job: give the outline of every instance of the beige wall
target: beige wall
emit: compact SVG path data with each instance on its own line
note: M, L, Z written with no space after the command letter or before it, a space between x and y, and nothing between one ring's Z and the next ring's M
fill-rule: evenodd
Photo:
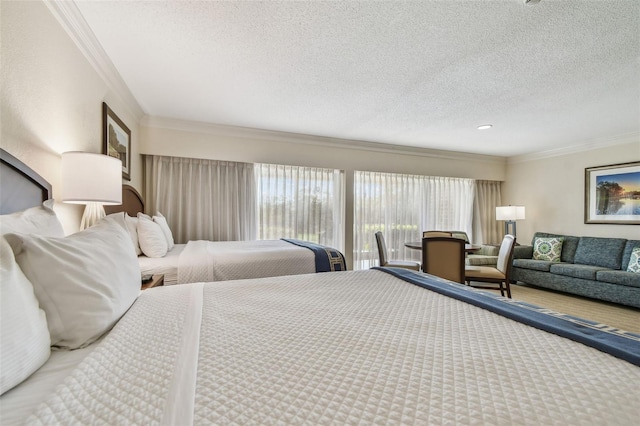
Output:
M524 244L530 244L534 232L541 231L581 236L614 237L633 239L640 239L640 225L605 225L584 223L584 190L585 168L636 161L640 161L640 140L634 140L601 148L533 160L521 161L512 158L508 163L506 181L503 190L505 204L526 206L526 219L517 223L518 241Z
M0 77L1 97L1 127L0 146L35 170L52 184L54 198L60 197L60 154L68 150L102 153L102 101L106 102L131 129L133 142L132 171L132 185L141 188L142 172L140 157L137 152L138 120L130 111L138 105L127 105L113 93L62 27L47 6L40 2L2 2L0 4L0 46L2 69ZM56 203L56 209L67 233L75 232L79 226L82 208L78 206Z
M225 127L167 119L146 118L141 125L140 154L150 154L247 162L255 162L333 168L349 171L364 170L498 180L504 180L506 169L506 158L402 147L387 145L256 130Z

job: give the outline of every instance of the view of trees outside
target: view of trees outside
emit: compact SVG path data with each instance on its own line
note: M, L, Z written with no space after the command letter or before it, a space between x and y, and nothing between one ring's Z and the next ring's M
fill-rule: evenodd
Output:
M385 173L356 171L354 177L354 269L364 269L377 266L379 261L374 232L383 231L390 259L407 259L420 260L420 251L406 248L404 244L411 241L421 241L423 230L453 230L464 231L471 235L471 228L473 213L474 180L468 179Z
M329 246L343 250L343 239L342 218L344 214L342 190L343 186L343 174L340 170L318 168L264 164L256 164L256 173L258 196L258 239L295 238Z
M596 215L640 215L640 172L627 173L598 176L596 179Z
M406 248L404 244L410 241L420 241L424 230L457 230L472 234L473 206L475 181L471 179L356 171L354 175L354 269L365 269L379 264L374 232L383 231L390 259L409 259L420 260L420 251ZM344 246L344 173L340 170L282 165L256 164L254 169L256 178L258 239L292 238L310 241L343 250Z

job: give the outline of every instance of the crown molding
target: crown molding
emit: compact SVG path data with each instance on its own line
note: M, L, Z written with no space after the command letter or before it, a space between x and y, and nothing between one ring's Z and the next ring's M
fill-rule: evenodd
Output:
M636 142L640 145L640 133L636 132L632 132L612 137L589 140L567 147L510 157L507 160L508 164L518 163L538 160L560 156L568 155L587 151Z
M506 157L441 150L436 150L418 147L404 146L374 142L326 137L242 127L213 124L145 115L139 125L150 128L158 128L210 135L218 137L236 138L274 142L326 146L328 147L369 151L436 158L490 163L497 164L505 164Z
M44 0L44 3L73 41L91 65L105 82L108 88L122 100L125 108L139 121L144 115L143 110L131 92L90 28L74 1Z

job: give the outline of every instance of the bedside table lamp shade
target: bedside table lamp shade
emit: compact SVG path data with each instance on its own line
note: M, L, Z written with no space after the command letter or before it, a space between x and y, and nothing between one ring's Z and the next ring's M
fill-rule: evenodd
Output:
M78 152L67 152L62 154L62 202L86 205L80 228L84 229L93 225L106 215L102 205L118 205L122 203L122 164L119 159L105 155L92 153Z
M512 234L515 238L516 234L516 221L525 219L525 206L501 206L496 208L496 220L501 220L505 221L505 235L510 233L508 228L512 227Z

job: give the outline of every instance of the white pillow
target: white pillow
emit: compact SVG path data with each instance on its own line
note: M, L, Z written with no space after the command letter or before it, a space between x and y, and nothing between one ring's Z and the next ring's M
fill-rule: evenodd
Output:
M152 220L158 224L161 228L166 238L168 245L168 250L172 250L175 244L173 236L165 217L159 212L157 212L156 216L153 216Z
M20 269L15 260L13 252L4 237L0 237L0 328L1 332L0 347L0 395L23 381L45 363L50 354L50 336L44 311L40 309L31 284Z
M20 212L0 216L0 234L16 233L32 234L55 237L64 237L64 230L56 214L53 209L54 200L50 199L43 202L41 206L33 207Z
M116 212L108 215L101 220L106 221L114 221L128 231L132 244L137 255L143 254L139 245L137 229L137 223L138 219L130 217L124 212Z
M139 245L144 255L151 258L157 258L164 257L168 250L168 242L160 226L156 223L147 215L138 212L138 226L137 226Z
M90 344L111 328L132 304L140 293L140 271L137 259L128 234L119 224L103 221L92 227L64 238L43 237L34 235L8 234L5 237L9 243L22 270L33 285L37 299L46 314L52 345L62 348L75 349Z
M132 217L125 213L124 216L127 228L133 243L137 256L142 254L141 248L140 250L137 228L138 221L137 217Z

